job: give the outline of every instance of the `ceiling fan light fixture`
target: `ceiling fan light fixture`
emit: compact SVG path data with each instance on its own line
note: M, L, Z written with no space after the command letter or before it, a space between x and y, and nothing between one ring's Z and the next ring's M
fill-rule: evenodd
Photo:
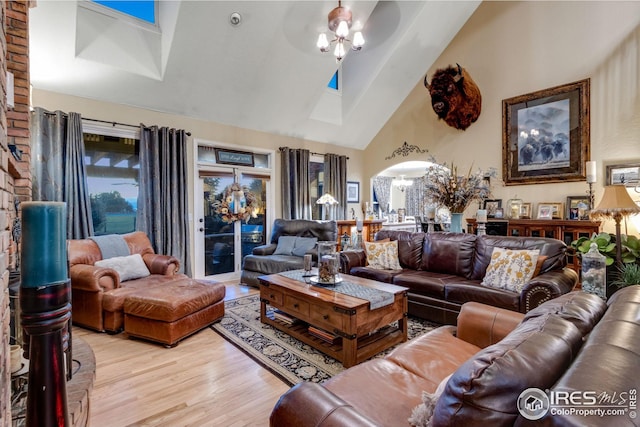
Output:
M325 33L320 33L316 44L319 49L323 52L327 52L330 45L330 44Z
M349 26L346 21L341 21L338 26L335 33L340 38L346 38L349 34Z
M328 52L331 44L335 43L336 45L333 51L337 62L340 62L346 54L345 44L349 43L353 51L360 51L365 42L361 31L357 31L353 37L353 41L348 38L352 23L352 12L347 8L342 6L340 0L338 0L338 7L334 8L328 15L328 27L330 31L334 33L335 37L330 42L325 33L321 33L318 37L317 46L322 52Z
M353 38L352 49L356 50L360 50L365 43L364 36L363 38L362 32L359 31L355 33Z
M340 41L337 42L334 52L334 56L338 57L336 58L341 58L345 56L346 52L345 51L344 44Z

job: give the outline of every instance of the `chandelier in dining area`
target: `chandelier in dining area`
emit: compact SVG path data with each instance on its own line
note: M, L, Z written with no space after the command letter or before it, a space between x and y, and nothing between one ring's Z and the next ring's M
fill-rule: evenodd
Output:
M392 184L393 186L398 188L401 192L404 192L407 188L413 184L413 182L414 181L405 179L405 175L400 175L400 179L394 179L392 180Z
M336 44L333 52L337 62L340 62L346 54L347 48L344 46L351 45L351 50L360 51L365 42L364 38L361 31L356 31L353 35L353 40L347 38L352 25L352 12L347 7L343 7L340 0L338 0L338 6L331 11L328 15L328 27L330 31L334 33L334 37L330 42L325 32L319 34L317 42L317 47L323 52L328 52L333 44Z

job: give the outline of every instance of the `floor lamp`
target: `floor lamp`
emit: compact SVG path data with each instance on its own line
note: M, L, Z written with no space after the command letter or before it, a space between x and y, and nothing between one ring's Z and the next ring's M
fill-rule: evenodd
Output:
M331 195L328 193L326 193L316 201L316 204L319 204L324 205L323 210L323 219L327 221L327 216L329 211L330 211L332 205L337 205L338 201ZM329 219L333 219L333 215L329 215Z
M625 186L621 185L613 185L611 186L605 186L605 192L598 206L590 212L591 219L614 219L616 226L616 262L618 266L622 265L620 224L622 219L627 216L640 213L640 208L630 197Z

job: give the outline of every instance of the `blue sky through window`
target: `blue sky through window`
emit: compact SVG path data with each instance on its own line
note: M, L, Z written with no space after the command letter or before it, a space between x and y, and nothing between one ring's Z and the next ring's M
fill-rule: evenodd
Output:
M329 88L336 90L338 90L338 71L336 71L333 76L328 85Z
M94 2L142 20L150 23L155 24L155 0L120 0L112 1L94 0Z

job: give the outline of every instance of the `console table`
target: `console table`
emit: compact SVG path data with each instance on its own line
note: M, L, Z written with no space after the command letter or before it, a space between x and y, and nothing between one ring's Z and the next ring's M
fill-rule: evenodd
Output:
M363 220L363 226L362 237L364 241L373 241L375 235L378 231L382 229L382 225L384 220L379 219L377 220ZM352 231L356 226L356 220L337 220L338 230L338 245L340 245L340 238L345 232L351 237Z
M506 235L511 236L544 237L553 238L564 241L568 246L573 241L581 237L589 237L594 233L599 233L601 230L601 221L579 220L548 220L526 219L510 219L506 220L487 221L487 228L494 222L506 223ZM568 266L580 274L580 265L578 257L568 253L567 260ZM476 234L477 230L476 218L467 218L467 232Z

